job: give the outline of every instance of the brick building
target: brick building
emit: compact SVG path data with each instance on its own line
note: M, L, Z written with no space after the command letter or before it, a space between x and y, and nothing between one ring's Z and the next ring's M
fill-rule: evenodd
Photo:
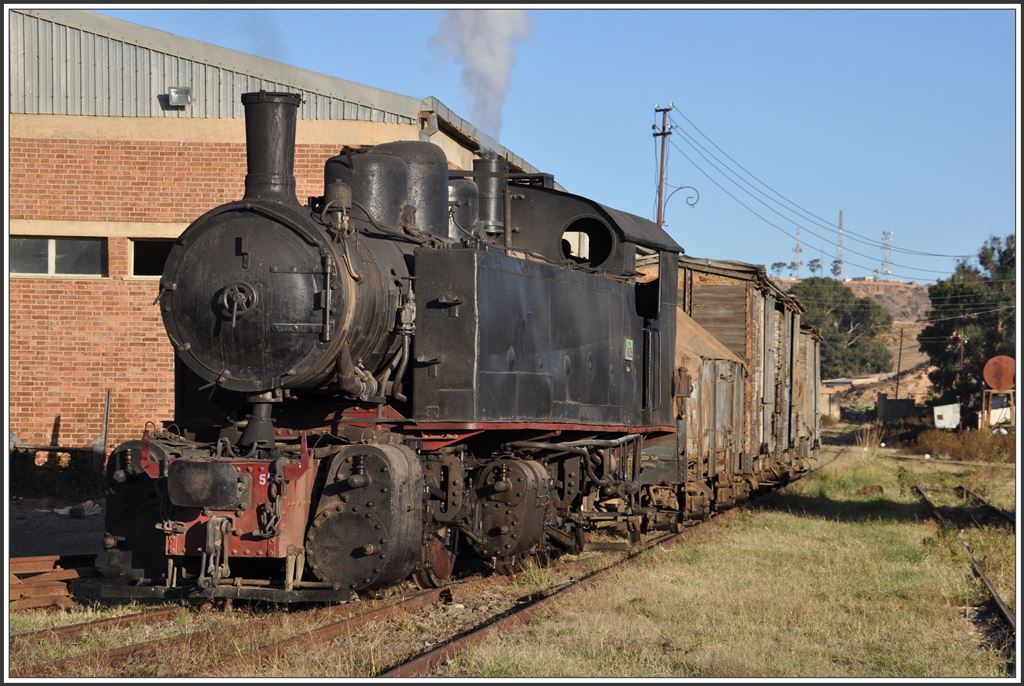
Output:
M110 429L106 449L140 434L147 420L158 424L172 417L174 360L154 299L163 262L171 243L193 219L217 204L241 198L246 167L241 93L258 90L300 92L304 100L299 112L295 172L298 198L322 194L323 162L345 145L366 145L395 140L428 140L443 147L453 167L470 168L481 138L475 128L434 98L411 98L79 10L8 10L10 87L9 168L9 412L11 436L26 444L83 445L100 435L106 389L112 392ZM498 147L513 171L538 171L514 154Z

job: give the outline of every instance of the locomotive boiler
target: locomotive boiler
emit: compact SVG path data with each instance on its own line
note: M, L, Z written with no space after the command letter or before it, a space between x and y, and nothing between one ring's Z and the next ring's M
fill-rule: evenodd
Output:
M108 460L107 514L101 580L83 582L78 593L105 598L228 597L290 602L340 600L412 578L422 585L443 585L451 576L459 555L472 555L507 573L530 557L542 561L583 550L587 532L607 525L634 539L647 529L675 527L688 516L703 516L780 473L785 445L753 472L749 461L716 470L687 441L691 379L676 343L679 247L658 225L556 188L550 175L512 173L500 157L482 157L468 170L450 170L442 149L428 142L399 141L360 149L346 148L325 162L323 194L302 204L295 197L293 166L298 94L261 92L244 94L247 155L244 197L199 216L179 237L167 259L156 300L177 359L175 420L115 449Z

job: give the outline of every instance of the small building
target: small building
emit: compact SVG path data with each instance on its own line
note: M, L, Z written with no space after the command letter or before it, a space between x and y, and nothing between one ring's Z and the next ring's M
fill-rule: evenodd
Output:
M433 97L410 97L215 46L86 11L8 9L10 90L10 243L10 424L12 436L29 445L83 445L100 434L107 388L112 396L108 447L141 434L147 421L157 425L173 416L174 355L154 302L163 263L171 245L191 221L215 205L242 197L246 167L242 93L260 89L302 93L296 140L295 175L299 200L322 193L324 161L345 146L371 145L394 140L426 140L443 147L452 168L470 169L484 139L474 126ZM510 171L539 171L500 145L495 152L508 160Z

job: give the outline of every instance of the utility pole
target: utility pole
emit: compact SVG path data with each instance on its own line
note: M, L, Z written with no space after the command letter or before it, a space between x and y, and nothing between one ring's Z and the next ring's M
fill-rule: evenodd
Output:
M959 343L959 358L958 381L958 402L960 406L958 432L962 437L963 429L963 417L964 413L963 398L963 369L964 347L964 335L962 331L958 331L957 336Z
M661 131L657 130L656 124L651 126L654 131L653 136L661 139L657 207L657 218L656 222L659 228L662 227L664 218L664 199L666 149L667 137L671 135L671 127L667 121L668 113L673 110L673 103L670 102L667 107L659 107L656 103L655 112L662 114Z
M843 217L843 211L841 208L839 211L838 236L838 247L836 256L839 266L839 271L838 280L842 281L843 279L844 264L843 245L844 238Z
M900 328L900 335L898 357L898 365L896 379L895 397L897 401L899 398L899 386L901 370L901 363L903 344L904 329Z

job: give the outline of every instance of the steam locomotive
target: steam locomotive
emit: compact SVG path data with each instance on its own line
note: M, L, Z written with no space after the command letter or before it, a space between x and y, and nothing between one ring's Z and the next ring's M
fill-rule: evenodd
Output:
M681 248L657 224L558 189L549 174L512 173L498 156L475 160L472 170L449 170L444 152L432 143L402 141L342 151L325 163L323 196L297 202L293 170L298 94L261 92L244 94L247 155L244 198L209 210L185 229L167 258L156 300L177 359L175 421L115 448L107 462L106 533L98 580L84 580L75 593L107 599L213 597L285 602L342 600L412 579L427 587L448 582L460 556L471 556L506 574L531 557L542 561L583 550L589 532L606 527L634 540L647 530L676 528L687 518L704 517L800 470L817 441L767 440L778 422L766 414L764 440L754 441L751 366L700 327L678 301Z

